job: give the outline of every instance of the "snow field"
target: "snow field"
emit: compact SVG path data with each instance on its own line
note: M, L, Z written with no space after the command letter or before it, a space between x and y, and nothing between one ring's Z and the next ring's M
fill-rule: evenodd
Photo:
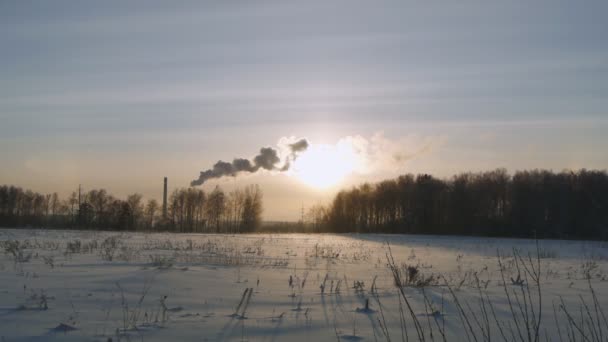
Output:
M584 241L534 240L435 236L266 234L226 235L30 230L0 230L0 338L9 341L110 341L191 341L283 341L369 340L381 341L422 340L432 341L507 340L575 340L607 341L608 331L604 317L608 307L608 243ZM539 270L540 295L533 276ZM538 338L534 329L539 312ZM400 287L395 286L395 276L399 277Z

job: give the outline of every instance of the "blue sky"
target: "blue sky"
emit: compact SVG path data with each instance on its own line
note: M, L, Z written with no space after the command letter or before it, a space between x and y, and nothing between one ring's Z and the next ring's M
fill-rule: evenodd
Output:
M380 1L102 1L5 1L0 3L0 157L5 163L0 172L0 183L12 183L42 191L69 191L81 183L90 188L102 186L119 195L135 192L158 198L163 175L169 176L172 186L188 186L188 182L219 159L254 155L261 146L273 146L284 136L304 136L314 142L331 144L346 136L370 137L381 132L386 139L412 145L433 141L433 149L392 170L353 177L342 186L406 172L429 172L444 177L460 171L505 167L511 170L526 168L608 168L608 120L608 3L604 1L575 2L569 1L456 1L434 2ZM266 187L266 219L296 218L301 204L327 200L332 192L312 190L292 179L271 174L226 181L227 185L254 181Z

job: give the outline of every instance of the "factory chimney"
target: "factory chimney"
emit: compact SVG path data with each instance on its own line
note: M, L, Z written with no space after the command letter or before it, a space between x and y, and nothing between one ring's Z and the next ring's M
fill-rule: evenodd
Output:
M163 199L162 215L164 221L165 220L167 219L167 177L164 177Z

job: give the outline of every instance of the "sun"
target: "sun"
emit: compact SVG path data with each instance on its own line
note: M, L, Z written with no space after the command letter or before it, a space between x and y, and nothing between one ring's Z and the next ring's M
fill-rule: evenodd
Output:
M307 185L320 189L325 189L338 184L342 182L347 176L355 171L358 165L358 157L352 147L344 145L334 145L316 144L311 146L303 153L298 158L294 163L293 170L297 178Z

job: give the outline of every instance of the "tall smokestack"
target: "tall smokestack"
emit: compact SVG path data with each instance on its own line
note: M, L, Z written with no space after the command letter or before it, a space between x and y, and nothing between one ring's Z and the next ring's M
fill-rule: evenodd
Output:
M166 219L167 217L167 177L164 177L164 181L163 198L163 204L162 211L163 219Z

